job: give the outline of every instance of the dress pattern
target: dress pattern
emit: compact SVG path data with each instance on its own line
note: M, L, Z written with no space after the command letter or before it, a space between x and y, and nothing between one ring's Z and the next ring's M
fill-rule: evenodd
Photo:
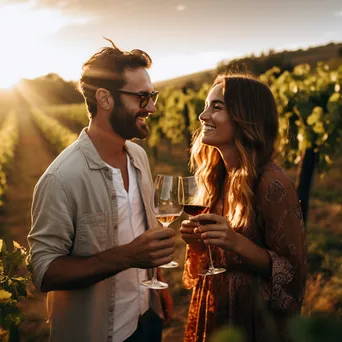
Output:
M226 252L219 248L212 247L212 255L215 266L224 266L228 271L217 275L208 277L198 276L199 271L208 267L209 260L207 252L200 256L194 253L191 247L187 246L183 278L183 285L188 289L193 289L184 339L185 342L205 342L212 332L223 325L236 326L243 330L246 334L248 342L268 342L273 334L276 341L288 341L286 326L288 318L300 311L302 300L304 295L307 271L305 231L300 204L293 183L275 163L270 163L265 169L256 189L255 221L248 227L236 231L268 251L272 264L272 276L266 280L254 272L249 265L244 262L240 256L232 252ZM223 215L223 203L219 201L214 209L215 214Z

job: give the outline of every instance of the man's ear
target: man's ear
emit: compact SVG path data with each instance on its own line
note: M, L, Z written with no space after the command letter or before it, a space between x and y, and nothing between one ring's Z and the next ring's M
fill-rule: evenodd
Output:
M113 108L114 104L114 100L113 98L107 89L102 88L98 88L96 91L95 96L97 103L97 105L107 111L111 110Z

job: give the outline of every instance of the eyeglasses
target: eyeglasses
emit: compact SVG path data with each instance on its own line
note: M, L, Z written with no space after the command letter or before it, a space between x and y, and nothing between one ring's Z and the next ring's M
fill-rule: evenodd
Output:
M116 91L123 94L132 95L139 97L140 101L140 108L145 108L148 104L151 98L154 104L155 105L158 99L159 93L158 91L148 92L132 92L119 89L116 89Z

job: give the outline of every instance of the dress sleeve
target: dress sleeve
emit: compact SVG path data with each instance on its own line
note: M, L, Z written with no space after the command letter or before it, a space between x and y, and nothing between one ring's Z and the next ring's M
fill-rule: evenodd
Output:
M300 310L305 288L307 270L306 247L305 231L301 208L294 185L290 179L282 173L278 172L270 172L263 176L261 180L258 192L258 210L263 219L263 223L265 247L270 256L272 265L272 274L269 281L259 278L261 285L261 291L263 296L270 304L271 308L282 312L293 313Z

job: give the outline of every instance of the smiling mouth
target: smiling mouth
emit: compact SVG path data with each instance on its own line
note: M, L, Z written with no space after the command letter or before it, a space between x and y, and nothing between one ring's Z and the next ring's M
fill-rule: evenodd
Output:
M216 127L214 126L207 125L203 125L202 130L203 134L204 133L212 131L215 131L216 129Z
M141 122L145 124L146 122L146 117L138 116L136 119L137 122Z
M149 114L147 113L140 113L142 114L138 114L136 117L136 122L139 123L144 124L142 125L146 126L146 119L148 118Z

